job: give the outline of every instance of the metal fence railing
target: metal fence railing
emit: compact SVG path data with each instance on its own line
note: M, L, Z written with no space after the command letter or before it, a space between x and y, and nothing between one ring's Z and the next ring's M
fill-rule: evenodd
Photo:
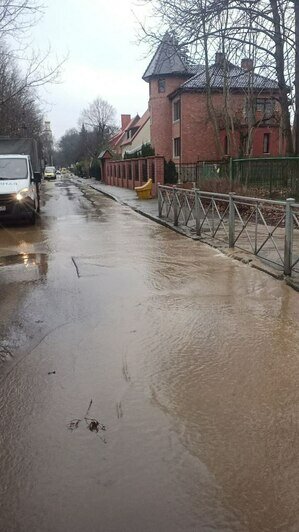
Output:
M262 189L267 191L270 197L274 194L284 197L291 195L297 198L299 197L299 157L271 157L267 158L232 159L230 168L231 172L230 176L232 183L236 183L247 189Z
M240 189L251 191L256 195L260 195L284 199L290 196L299 200L299 157L261 157L259 158L248 158L244 159L232 158L220 161L202 161L192 164L183 163L175 165L177 179L179 183L194 182L196 188L200 188L204 186L206 181L223 181L230 185L232 191Z
M233 193L227 194L204 192L197 189L187 190L181 188L159 185L158 190L158 201L159 217L168 219L176 226L185 226L198 235L202 241L219 240L223 244L230 248L236 247L253 254L264 260L269 262L288 276L299 272L299 205L293 198L285 201L274 201L261 198L255 198L237 195Z
M194 182L197 187L200 186L200 182L211 179L229 178L229 165L228 161L202 161L192 164L183 163L179 164L175 164L178 181L180 183L190 182Z

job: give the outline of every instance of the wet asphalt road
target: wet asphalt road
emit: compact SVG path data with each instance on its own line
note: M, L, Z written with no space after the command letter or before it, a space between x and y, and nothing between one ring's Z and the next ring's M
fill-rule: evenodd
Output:
M0 530L24 532L246 531L297 531L299 527L299 419L298 294L284 284L246 266L230 260L210 248L182 237L142 217L85 186L79 187L66 178L54 183L45 183L41 218L36 227L7 227L0 229L0 479Z

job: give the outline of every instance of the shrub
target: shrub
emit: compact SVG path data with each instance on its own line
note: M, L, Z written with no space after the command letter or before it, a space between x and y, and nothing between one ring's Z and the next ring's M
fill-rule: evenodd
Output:
M152 148L150 143L145 143L147 144L142 144L141 149L137 150L133 151L135 152L129 153L125 152L124 157L124 159L140 158L145 157L153 156L155 155L155 151L154 148Z
M101 167L100 163L98 159L93 159L90 166L90 176L95 178L98 180L102 179L101 178Z
M176 184L178 181L178 176L175 164L171 159L167 163L165 159L164 164L164 180L165 184Z

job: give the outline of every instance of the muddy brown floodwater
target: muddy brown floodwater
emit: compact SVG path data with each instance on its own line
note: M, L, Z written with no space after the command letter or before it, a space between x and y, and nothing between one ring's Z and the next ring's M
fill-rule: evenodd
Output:
M178 235L144 218L88 188L65 179L54 183L44 183L44 202L41 219L36 227L7 227L0 229L0 530L4 532L79 532L276 531L299 531L299 338L298 325L299 295L289 287L256 270L225 257L211 248Z

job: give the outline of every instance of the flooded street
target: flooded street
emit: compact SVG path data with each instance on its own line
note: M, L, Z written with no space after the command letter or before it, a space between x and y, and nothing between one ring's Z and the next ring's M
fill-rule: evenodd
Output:
M289 287L265 274L222 255L214 249L181 236L141 216L83 185L65 179L44 184L44 202L40 220L35 227L9 226L0 229L0 530L4 532L87 532L276 531L299 531L299 295Z

